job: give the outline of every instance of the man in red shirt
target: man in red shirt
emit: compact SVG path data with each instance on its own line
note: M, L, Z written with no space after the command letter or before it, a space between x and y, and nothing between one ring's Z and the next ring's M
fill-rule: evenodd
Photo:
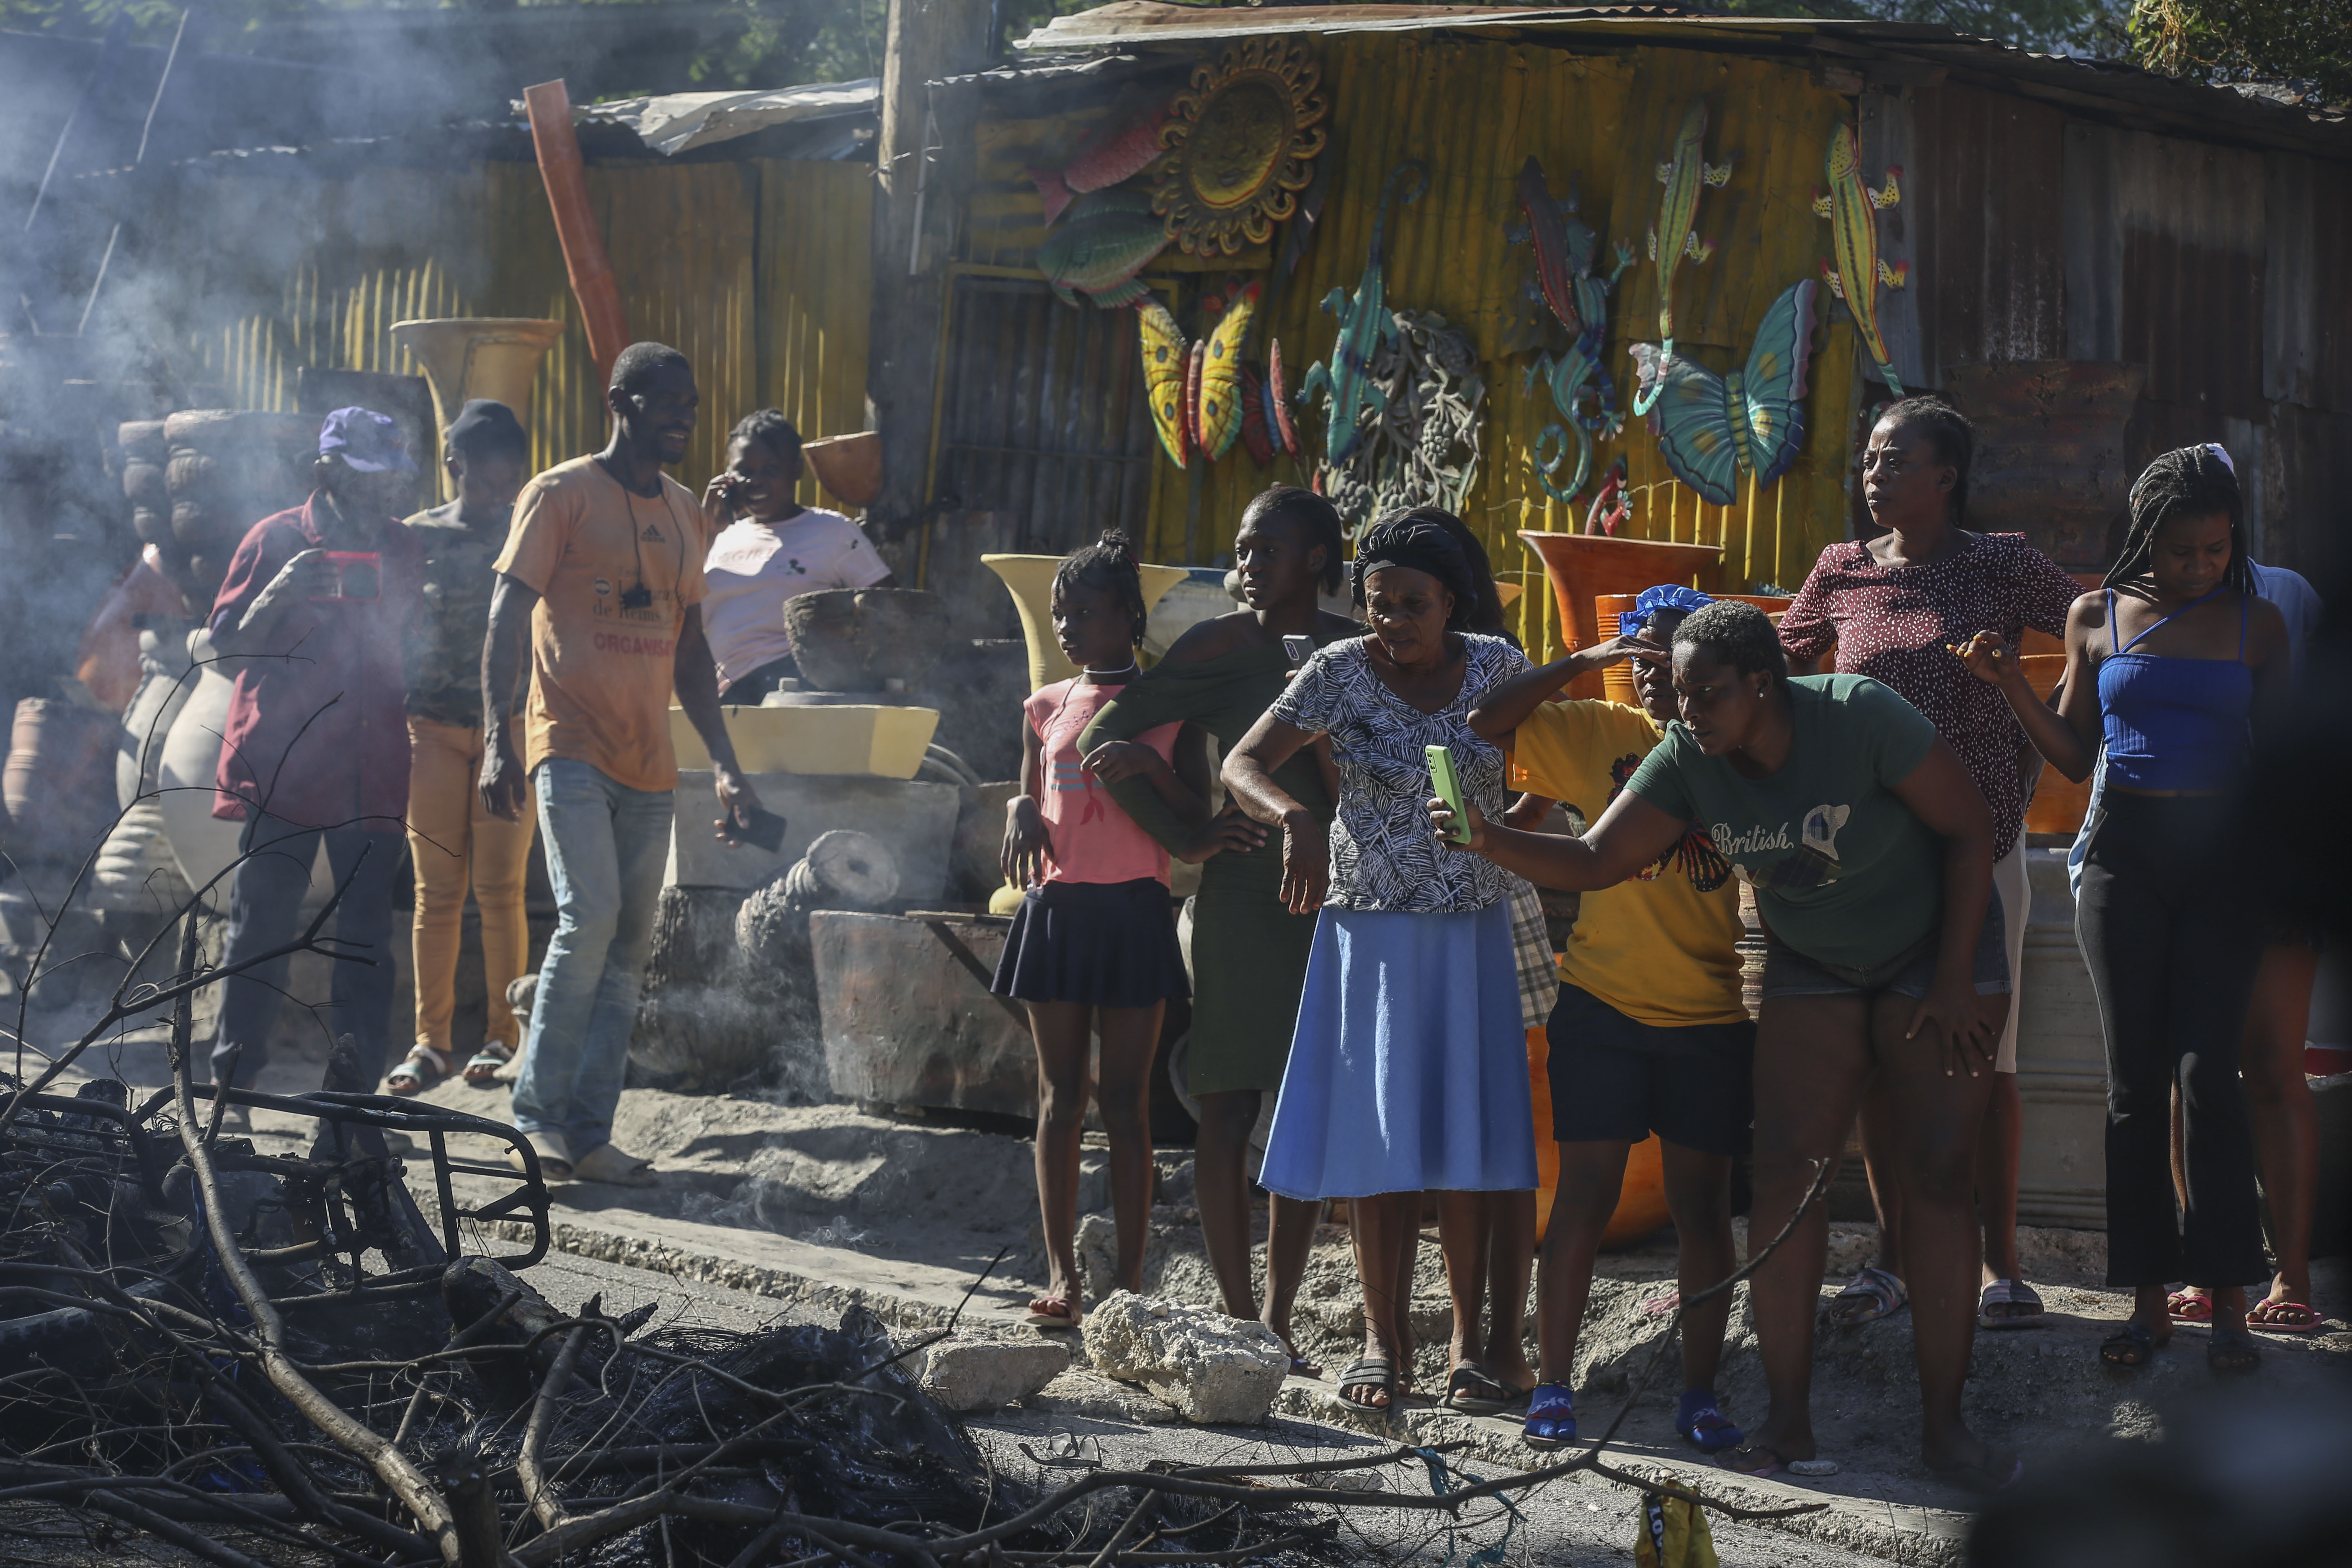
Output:
M237 546L212 610L212 645L236 674L216 776L215 816L244 821L243 856L230 877L225 966L284 945L299 930L299 910L322 842L335 886L349 884L335 915L335 938L363 963L337 963L322 1025L330 1037L352 1034L371 1079L383 1070L394 972L390 947L393 892L404 854L409 767L402 652L422 613L422 549L397 520L413 492L417 472L394 419L357 406L332 411L321 426L315 491L304 505L261 520ZM282 957L226 979L212 1060L215 1081L248 1085L264 1063L290 963Z

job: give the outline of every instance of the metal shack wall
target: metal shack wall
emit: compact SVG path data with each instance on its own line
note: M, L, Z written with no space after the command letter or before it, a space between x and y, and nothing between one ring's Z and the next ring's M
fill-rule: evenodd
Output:
M534 462L542 467L595 449L605 438L604 405L536 167L526 163L478 163L446 170L382 169L347 179L239 175L165 185L150 232L204 238L151 264L142 286L182 357L221 384L233 405L274 410L294 406L297 368L306 365L413 374L415 368L388 333L394 321L429 316L518 316L563 320L568 329L541 365L530 415ZM704 412L680 479L697 489L723 464L727 429L759 406L779 406L808 438L862 430L870 293L871 168L860 163L754 160L737 163L593 165L586 174L635 337L669 342L695 363ZM822 500L813 479L802 487L803 503Z
M1389 219L1387 298L1393 308L1434 311L1472 335L1488 386L1484 463L1465 512L1505 580L1525 584L1519 628L1531 651L1559 644L1557 615L1538 565L1516 537L1518 529L1576 530L1606 463L1622 454L1637 497L1630 532L1639 537L1727 542L1727 585L1801 583L1822 545L1845 536L1846 475L1857 391L1853 326L1823 289L1818 309L1828 327L1812 361L1802 458L1780 484L1724 509L1705 504L1669 476L1642 420L1597 447L1594 480L1574 510L1549 500L1538 480L1533 450L1543 426L1560 422L1547 390L1522 384L1531 356L1492 358L1532 253L1507 237L1521 222L1515 188L1525 158L1538 155L1557 196L1578 191L1580 216L1601 236L1604 268L1615 242L1630 243L1639 258L1613 296L1605 367L1628 408L1634 374L1627 345L1657 339L1655 269L1643 250L1662 188L1655 180L1688 101L1703 95L1710 110L1706 160L1733 165L1729 184L1702 194L1696 231L1717 248L1706 263L1680 262L1675 279L1678 345L1720 371L1732 366L1770 300L1831 255L1829 226L1810 211L1831 127L1853 114L1849 100L1813 85L1801 68L1685 50L1644 48L1607 56L1433 34L1340 37L1314 44L1331 103L1333 186L1304 263L1276 300L1270 323L1295 389L1309 364L1329 355L1337 325L1319 302L1333 287L1353 290L1361 274L1381 185L1400 161L1419 158L1430 170L1427 193ZM1273 481L1307 483L1307 470L1282 458L1260 470L1239 447L1205 474L1197 502L1196 552L1203 561L1227 550L1247 499ZM1146 558L1181 559L1192 477L1155 455ZM1043 231L1034 191L985 171L971 209L975 227L1026 237ZM1075 119L1062 148L1024 136L1026 161L1051 166L1084 129ZM1300 417L1310 455L1322 449L1320 411ZM1015 262L1014 250L994 248L990 261ZM1263 257L1244 257L1238 268L1264 268Z

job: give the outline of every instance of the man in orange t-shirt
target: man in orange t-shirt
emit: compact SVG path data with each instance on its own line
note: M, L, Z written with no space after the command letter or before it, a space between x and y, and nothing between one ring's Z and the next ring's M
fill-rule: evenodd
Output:
M519 496L493 597L484 651L484 756L479 786L488 811L515 820L526 788L534 791L560 921L546 954L511 1110L550 1177L655 1185L652 1165L609 1142L669 845L677 771L667 717L672 689L713 758L723 842L737 843L761 808L737 764L719 705L716 673L699 615L708 528L693 494L661 471L684 458L699 398L689 363L673 348L637 342L616 359L606 396L615 425L606 449L539 474ZM508 722L527 638L532 680L520 758Z

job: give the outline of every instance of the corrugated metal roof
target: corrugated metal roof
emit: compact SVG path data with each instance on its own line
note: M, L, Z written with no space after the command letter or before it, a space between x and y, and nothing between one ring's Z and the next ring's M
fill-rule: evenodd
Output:
M2041 55L1929 24L1684 14L1678 7L1638 5L1531 7L1384 5L1203 6L1157 0L1115 0L1112 4L1050 20L1017 45L1031 51L1187 47L1212 40L1278 33L1325 35L1454 32L1596 47L1639 45L1811 58L1852 69L1854 87L1951 79L2001 89L2147 129L2184 131L2212 139L2293 148L2333 157L2352 157L2352 124L2344 114L2082 57Z

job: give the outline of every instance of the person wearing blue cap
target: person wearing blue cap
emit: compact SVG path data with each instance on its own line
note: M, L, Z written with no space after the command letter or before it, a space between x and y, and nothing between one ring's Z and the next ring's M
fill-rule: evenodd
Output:
M1755 1028L1743 1005L1738 942L1742 933L1737 883L1696 824L1668 856L1634 879L1586 893L1559 964L1561 985L1547 1028L1552 1127L1559 1149L1559 1178L1538 1270L1538 1331L1540 1368L1526 1426L1527 1441L1546 1447L1576 1440L1572 1371L1597 1251L1615 1209L1631 1147L1655 1133L1661 1140L1665 1194L1678 1239L1680 1286L1693 1294L1734 1271L1730 1170L1748 1141ZM1561 802L1583 826L1597 821L1677 717L1669 652L1676 626L1714 600L1684 585L1650 587L1620 619L1618 636L1495 687L1471 710L1472 730L1511 749L1510 786ZM1730 1302L1727 1294L1694 1310L1683 1331L1684 1388L1676 1426L1685 1439L1706 1453L1739 1444L1743 1434L1719 1411L1715 1387ZM1555 698L1570 680L1631 658L1640 707Z
M216 774L215 816L243 821L242 855L230 879L225 966L285 946L296 931L299 908L322 843L341 897L335 936L368 962L333 964L331 1003L321 1020L330 1037L353 1036L371 1081L383 1070L390 1034L392 900L403 859L409 782L409 741L404 710L403 647L416 627L422 599L423 551L396 518L414 492L417 470L394 420L373 410L349 406L326 415L320 432L315 491L302 505L256 522L233 554L208 622L214 649L237 669ZM227 977L211 1061L215 1082L248 1086L262 1068L288 980L289 956Z

